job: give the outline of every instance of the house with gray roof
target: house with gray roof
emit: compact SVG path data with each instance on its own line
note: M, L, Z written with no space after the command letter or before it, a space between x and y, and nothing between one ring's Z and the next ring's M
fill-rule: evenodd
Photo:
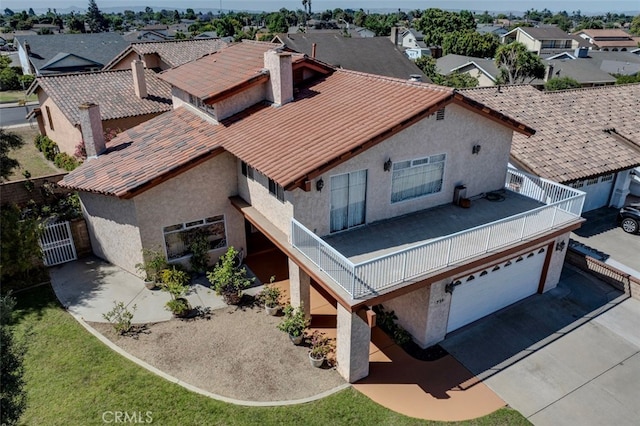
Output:
M93 34L60 34L50 35L16 36L14 43L17 46L23 73L36 76L61 73L95 71L100 70L129 44L121 35L114 33L97 33Z
M478 79L479 87L491 86L495 85L500 73L493 59L481 58L453 54L449 54L437 59L436 65L438 73L445 75L456 73L466 73Z
M364 37L360 38L346 37L339 34L299 33L295 34L279 34L272 41L283 44L288 48L297 52L304 53L318 60L337 67L374 74L405 79L409 79L413 75L417 75L426 80L426 76L419 68L391 43L387 37Z

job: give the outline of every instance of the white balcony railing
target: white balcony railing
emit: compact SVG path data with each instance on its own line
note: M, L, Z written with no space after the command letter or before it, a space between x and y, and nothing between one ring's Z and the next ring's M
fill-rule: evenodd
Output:
M355 264L293 218L291 240L293 245L354 298L360 298L372 295L391 287L510 244L516 243L561 226L580 217L584 201L585 194L581 191L509 168L504 188L546 204L538 208L500 220L427 241L417 245Z

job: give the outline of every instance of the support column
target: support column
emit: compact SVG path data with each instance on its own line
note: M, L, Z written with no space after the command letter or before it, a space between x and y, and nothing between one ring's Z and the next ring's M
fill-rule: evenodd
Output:
M288 259L290 290L290 301L292 306L297 307L304 304L305 315L308 319L310 316L310 276L295 263L290 259Z
M358 314L350 312L340 304L337 305L337 339L336 346L337 370L348 382L353 383L369 375L369 354L371 335L371 330L366 321L361 318Z

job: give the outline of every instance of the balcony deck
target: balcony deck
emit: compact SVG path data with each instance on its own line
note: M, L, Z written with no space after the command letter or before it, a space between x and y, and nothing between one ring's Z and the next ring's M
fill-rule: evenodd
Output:
M350 230L327 236L322 239L340 253L354 263L358 263L369 260L407 248L440 237L452 234L503 219L541 207L545 204L510 191L502 190L499 194L504 197L502 201L490 201L485 198L472 201L470 208L464 208L451 204L443 205L403 216L377 222Z

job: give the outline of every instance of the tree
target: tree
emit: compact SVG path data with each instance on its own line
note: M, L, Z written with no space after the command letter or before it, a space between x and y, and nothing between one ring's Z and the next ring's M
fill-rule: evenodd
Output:
M0 404L2 408L0 411L0 423L3 425L13 425L17 423L26 406L26 395L24 390L23 369L24 348L20 345L17 345L13 338L13 335L9 327L13 320L13 309L15 305L15 299L8 294L0 297L0 344L2 348L0 359L1 370L0 374L2 386Z
M495 62L501 73L499 80L502 84L512 84L523 83L529 79L544 78L545 68L538 56L528 51L524 44L517 42L513 42L509 44L501 45L496 52Z
M286 20L284 16L280 13L276 12L269 15L267 19L267 27L270 33L274 34L277 33L288 33L288 25Z
M8 156L10 151L22 147L24 143L23 139L17 134L5 131L6 130L0 127L0 181L7 180L14 168L19 167L18 161Z
M89 4L86 16L86 21L92 33L97 32L101 32L107 29L106 21L102 13L99 9L95 1L96 0L89 0Z
M640 72L639 72L634 75L623 75L625 76L620 75L616 76L616 83L614 84L623 84L640 83Z
M439 9L432 8L426 10L418 22L416 26L424 35L424 42L429 46L438 45L442 45L444 35L450 33L458 31L475 31L476 25L473 15L469 12L464 10L459 13L446 11Z
M67 21L67 28L68 26L70 32L73 33L84 33L85 29L84 22L77 17L72 11Z
M554 91L572 89L581 87L580 83L574 79L570 77L557 77L548 80L544 85L545 91Z
M639 36L640 36L640 14L636 16L635 16L631 22L629 32L634 35Z
M194 9L188 8L187 7L185 15L185 19L194 20L196 19L196 15Z
M457 31L447 34L443 37L442 48L444 54L456 54L460 55L484 58L493 58L497 49L500 44L495 36L491 34L481 34L475 31L468 30L463 32Z

